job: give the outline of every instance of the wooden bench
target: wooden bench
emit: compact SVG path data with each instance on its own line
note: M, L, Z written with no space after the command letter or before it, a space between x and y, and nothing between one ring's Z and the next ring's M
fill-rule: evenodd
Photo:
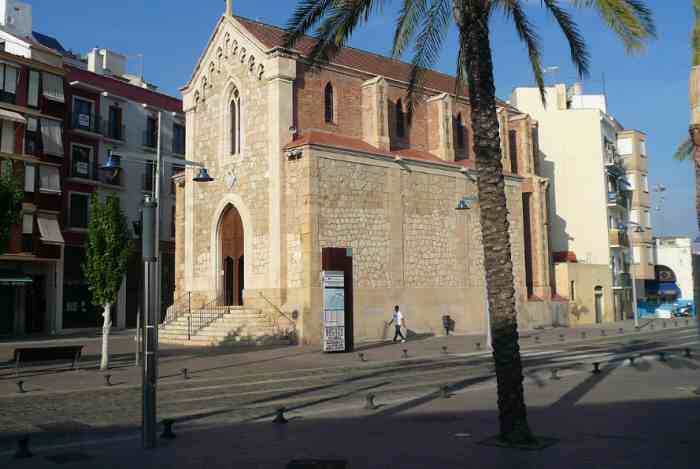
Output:
M72 346L60 346L36 348L32 347L18 348L14 350L15 373L19 374L21 364L30 363L60 361L72 361L72 369L78 369L82 351L84 345L76 345Z

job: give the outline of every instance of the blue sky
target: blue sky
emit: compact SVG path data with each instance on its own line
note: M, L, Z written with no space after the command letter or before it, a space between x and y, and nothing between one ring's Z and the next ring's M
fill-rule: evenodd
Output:
M675 147L686 137L689 118L688 79L690 67L689 37L693 21L691 0L646 0L655 13L659 38L651 43L646 53L630 56L594 13L580 9L575 12L591 54L591 75L585 83L586 91L599 92L605 87L611 112L624 126L647 132L650 169L650 186L662 184L667 187L665 200L653 214L655 234L696 236L698 232L695 213L694 172L691 163L679 163L671 159ZM83 53L93 47L105 47L130 55L130 69L135 72L140 68L137 54L143 54L145 76L167 93L179 95L178 89L187 81L224 7L224 0L100 0L25 0L32 4L35 30L57 37L65 47ZM514 87L534 84L526 55L507 20L497 14L491 26L498 96L507 99ZM527 11L537 25L544 45L544 65L560 67L556 81L573 82L576 78L563 38L553 22L542 10L537 1L531 1ZM390 50L395 10L394 6L385 8L372 22L356 30L352 46L384 54ZM284 25L296 4L296 0L233 0L236 14L278 25ZM453 74L456 41L451 33L436 69ZM400 5L399 0L387 4Z

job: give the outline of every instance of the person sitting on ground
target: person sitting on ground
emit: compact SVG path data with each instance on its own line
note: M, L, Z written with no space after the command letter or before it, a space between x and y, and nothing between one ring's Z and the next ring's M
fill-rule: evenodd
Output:
M397 341L398 337L401 337L401 342L405 344L406 340L402 333L401 328L403 325L405 328L405 323L404 316L400 310L398 304L394 308L392 319L387 325L395 324L395 334L393 339L393 343Z

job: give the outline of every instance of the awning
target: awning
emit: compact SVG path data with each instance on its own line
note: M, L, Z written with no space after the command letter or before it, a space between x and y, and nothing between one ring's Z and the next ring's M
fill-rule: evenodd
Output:
M65 243L56 217L55 215L42 214L40 213L37 218L39 229L41 236L41 242L45 244L63 245Z
M667 282L649 281L645 281L645 288L647 295L673 296L680 296L681 290L675 282Z
M20 272L13 271L7 270L0 270L0 285L9 286L20 286L32 283L32 279L28 276Z
M0 119L19 123L26 124L26 119L20 114L16 112L11 111L4 109L0 109Z

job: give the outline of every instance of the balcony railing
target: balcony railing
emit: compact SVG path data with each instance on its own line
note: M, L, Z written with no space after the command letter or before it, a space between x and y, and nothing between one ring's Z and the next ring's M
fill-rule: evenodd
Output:
M78 112L74 111L72 114L71 125L73 129L86 131L94 133L100 133L101 127L101 117L93 113L88 113Z
M627 197L621 192L608 192L608 206L616 206L622 208L627 208Z
M631 288L631 274L624 272L614 274L613 279L613 288Z
M609 233L609 242L610 246L629 247L629 239L627 234L624 230L611 229Z
M148 148L155 149L157 146L157 131L154 130L152 131L147 130L142 132L142 145Z
M124 141L126 140L126 135L125 126L118 122L106 121L104 126L103 133L105 137L113 140Z

